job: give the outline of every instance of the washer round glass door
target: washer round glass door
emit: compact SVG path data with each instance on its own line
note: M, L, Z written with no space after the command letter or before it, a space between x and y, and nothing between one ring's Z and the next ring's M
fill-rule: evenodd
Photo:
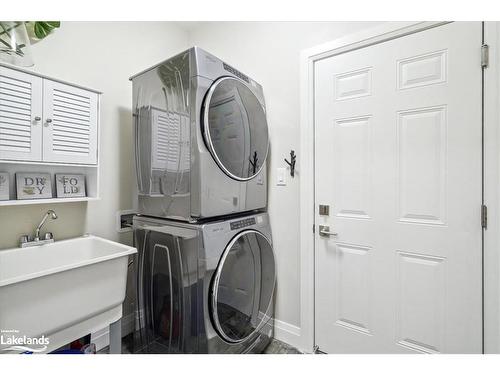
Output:
M252 230L246 230L235 236L225 249L218 266L213 280L211 294L212 319L215 327L221 337L228 342L236 343L243 341L263 326L270 318L276 277L274 254L269 240L259 232Z
M203 131L206 144L219 167L229 176L237 180L246 181L257 175L264 165L268 152L269 142L266 116L264 108L253 92L242 80L230 77L224 77L219 79L211 86L204 101L203 120Z

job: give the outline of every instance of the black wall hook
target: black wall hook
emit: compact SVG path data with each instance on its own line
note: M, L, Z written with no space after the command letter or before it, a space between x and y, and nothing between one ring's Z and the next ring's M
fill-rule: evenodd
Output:
M296 158L295 151L293 150L291 150L290 155L291 161L288 161L286 158L284 159L286 163L290 166L290 173L291 177L294 177L295 171Z

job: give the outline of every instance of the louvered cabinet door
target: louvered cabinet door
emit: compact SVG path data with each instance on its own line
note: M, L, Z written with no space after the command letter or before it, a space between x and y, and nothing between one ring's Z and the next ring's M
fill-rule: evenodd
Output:
M0 67L0 159L7 160L40 161L42 156L42 125L40 120L42 116L42 78L13 70L4 67Z
M51 162L86 164L97 164L98 94L85 90L45 79L44 84L43 155L44 161Z

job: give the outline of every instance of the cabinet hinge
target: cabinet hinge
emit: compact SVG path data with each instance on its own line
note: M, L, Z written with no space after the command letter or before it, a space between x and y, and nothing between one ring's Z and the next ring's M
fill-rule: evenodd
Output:
M487 206L483 204L481 207L481 224L482 228L487 229Z
M481 67L483 68L487 68L489 65L489 45L485 44L484 43L481 47Z
M313 223L312 229L313 235L315 232L315 226Z

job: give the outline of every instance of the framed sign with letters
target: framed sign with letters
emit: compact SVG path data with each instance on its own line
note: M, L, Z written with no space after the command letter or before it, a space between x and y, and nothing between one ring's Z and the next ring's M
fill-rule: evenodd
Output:
M18 200L33 199L45 199L52 198L52 186L51 177L49 173L39 173L34 172L30 173L16 173L16 182L17 198Z
M56 189L58 198L86 197L85 175L81 174L56 174Z
M9 200L9 173L5 172L0 172L0 200Z

